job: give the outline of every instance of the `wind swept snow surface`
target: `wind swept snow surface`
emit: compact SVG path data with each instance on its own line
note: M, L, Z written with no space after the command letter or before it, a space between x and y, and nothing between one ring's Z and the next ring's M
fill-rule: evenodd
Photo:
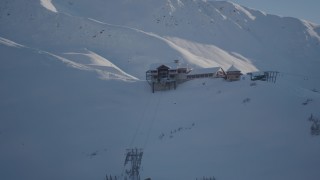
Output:
M54 5L52 4L52 0L40 0L42 6L49 10L50 11L57 13L58 12Z
M123 80L129 79L134 80L138 80L137 78L130 75L126 73L122 70L106 59L99 55L91 51L86 50L89 52L83 53L77 53L73 52L65 53L67 55L73 56L77 56L79 57L74 59L81 62L78 62L78 63L87 65L93 67L98 70L104 71L105 70L110 73L117 74L120 76L123 76ZM83 58L80 57L82 56Z
M19 44L7 39L0 37L0 42L1 44L13 47L24 47L24 46Z
M7 180L102 180L108 175L118 176L120 180L124 170L123 165L127 148L143 148L144 152L140 174L142 179L149 177L155 180L194 180L201 177L214 177L218 180L318 180L320 163L320 136L312 133L311 128L320 115L320 85L319 80L320 54L319 25L293 18L285 18L260 12L227 1L181 0L109 0L36 0L32 1L14 0L1 0L0 5L0 179ZM176 58L195 68L219 66L226 70L233 65L245 74L238 82L228 82L222 79L198 79L179 84L176 90L151 92L151 87L144 79L149 66L156 63L172 63ZM276 82L252 81L245 73L254 71L278 71Z

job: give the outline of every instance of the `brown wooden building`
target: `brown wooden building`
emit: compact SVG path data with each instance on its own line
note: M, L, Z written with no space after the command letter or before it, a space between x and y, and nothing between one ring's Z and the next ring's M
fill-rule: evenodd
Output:
M235 67L232 65L226 72L226 80L229 81L236 81L240 80L241 76L243 75L240 70Z

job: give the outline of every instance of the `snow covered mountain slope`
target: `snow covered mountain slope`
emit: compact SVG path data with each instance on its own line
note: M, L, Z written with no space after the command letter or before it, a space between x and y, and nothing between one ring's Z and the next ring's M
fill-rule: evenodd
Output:
M170 62L174 59L182 59L195 66L207 67L218 65L226 69L232 64L245 72L261 70L275 70L289 72L305 70L306 73L314 74L317 70L300 62L305 61L312 61L319 64L318 56L320 52L318 26L311 23L292 18L282 18L277 16L264 14L258 11L248 9L229 2L209 1L126 1L122 0L117 2L96 0L90 1L63 1L57 0L25 3L18 0L2 2L1 33L8 39L15 40L33 47L49 48L54 50L61 55L70 51L76 52L86 48L109 60L127 73L140 79L144 79L144 72L151 64L161 62ZM209 54L220 54L216 56L206 56ZM56 11L47 10L52 6ZM288 66L289 60L293 65ZM21 5L24 9L18 9ZM139 41L139 46L135 45Z
M156 62L172 62L172 59L178 57L180 53L168 46L166 42L137 30L131 28L111 25L99 22L89 18L70 16L71 15L53 13L42 7L38 1L38 5L35 1L26 3L17 0L13 1L2 2L4 7L1 23L1 30L2 37L14 41L16 41L29 47L45 51L50 51L62 57L70 57L70 53L81 53L88 50L94 52L104 58L110 60L113 64L132 76L144 79L145 72L149 65ZM22 10L15 7L25 6ZM140 46L135 46L138 41Z
M287 70L286 63L281 62L283 59L292 61L297 66L301 65L300 61L320 61L315 57L319 57L320 47L319 41L320 37L318 32L319 26L312 23L289 17L281 17L246 8L230 2L220 1L167 0L161 1L151 0L147 2L143 1L121 0L114 3L111 1L103 1L95 0L102 8L92 12L89 7L95 6L95 3L82 0L78 1L74 1L70 0L68 5L59 0L55 1L58 9L63 4L62 12L64 11L82 16L91 17L101 21L133 27L160 35L164 37L176 37L191 42L200 43L206 45L214 45L228 52L240 54L250 60L255 61L254 65L261 69L272 69L279 68Z
M282 180L319 179L319 136L311 135L311 114L314 119L320 119L319 46L320 26L293 18L285 18L246 8L230 2L193 0L116 0L34 0L30 1L16 0L1 0L0 5L0 179L53 180L71 180L105 179L106 174L121 177L124 171L123 165L125 148L144 148L141 173L142 180L150 176L153 180L183 180L214 176L218 180ZM143 79L150 64L172 62L173 59L182 59L191 65L203 67L220 66L226 69L233 64L244 72L271 70L279 71L276 84L260 81L253 83L247 75L238 82L227 82L221 79L201 79L187 82L178 86L176 90L151 93L150 87Z

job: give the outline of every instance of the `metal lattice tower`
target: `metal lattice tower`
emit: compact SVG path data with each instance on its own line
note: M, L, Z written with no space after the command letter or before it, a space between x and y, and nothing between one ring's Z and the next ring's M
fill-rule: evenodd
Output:
M124 166L128 165L129 162L130 164L130 168L127 169L129 170L126 170L126 173L129 178L129 180L140 180L140 176L139 172L141 164L141 160L142 160L143 153L142 149L137 149L138 148L134 149L127 149L127 152L125 161Z

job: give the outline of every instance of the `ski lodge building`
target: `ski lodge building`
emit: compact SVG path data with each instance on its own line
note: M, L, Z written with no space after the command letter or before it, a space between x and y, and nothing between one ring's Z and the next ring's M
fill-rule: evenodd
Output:
M172 89L170 88L176 89L177 83L181 83L189 80L203 78L224 78L229 81L233 81L240 80L241 75L242 75L241 71L232 66L225 72L221 67L203 68L196 68L194 69L185 64L180 63L177 59L173 63L165 64L155 64L151 65L150 69L146 73L146 79L148 83L152 86L152 93L156 90Z

